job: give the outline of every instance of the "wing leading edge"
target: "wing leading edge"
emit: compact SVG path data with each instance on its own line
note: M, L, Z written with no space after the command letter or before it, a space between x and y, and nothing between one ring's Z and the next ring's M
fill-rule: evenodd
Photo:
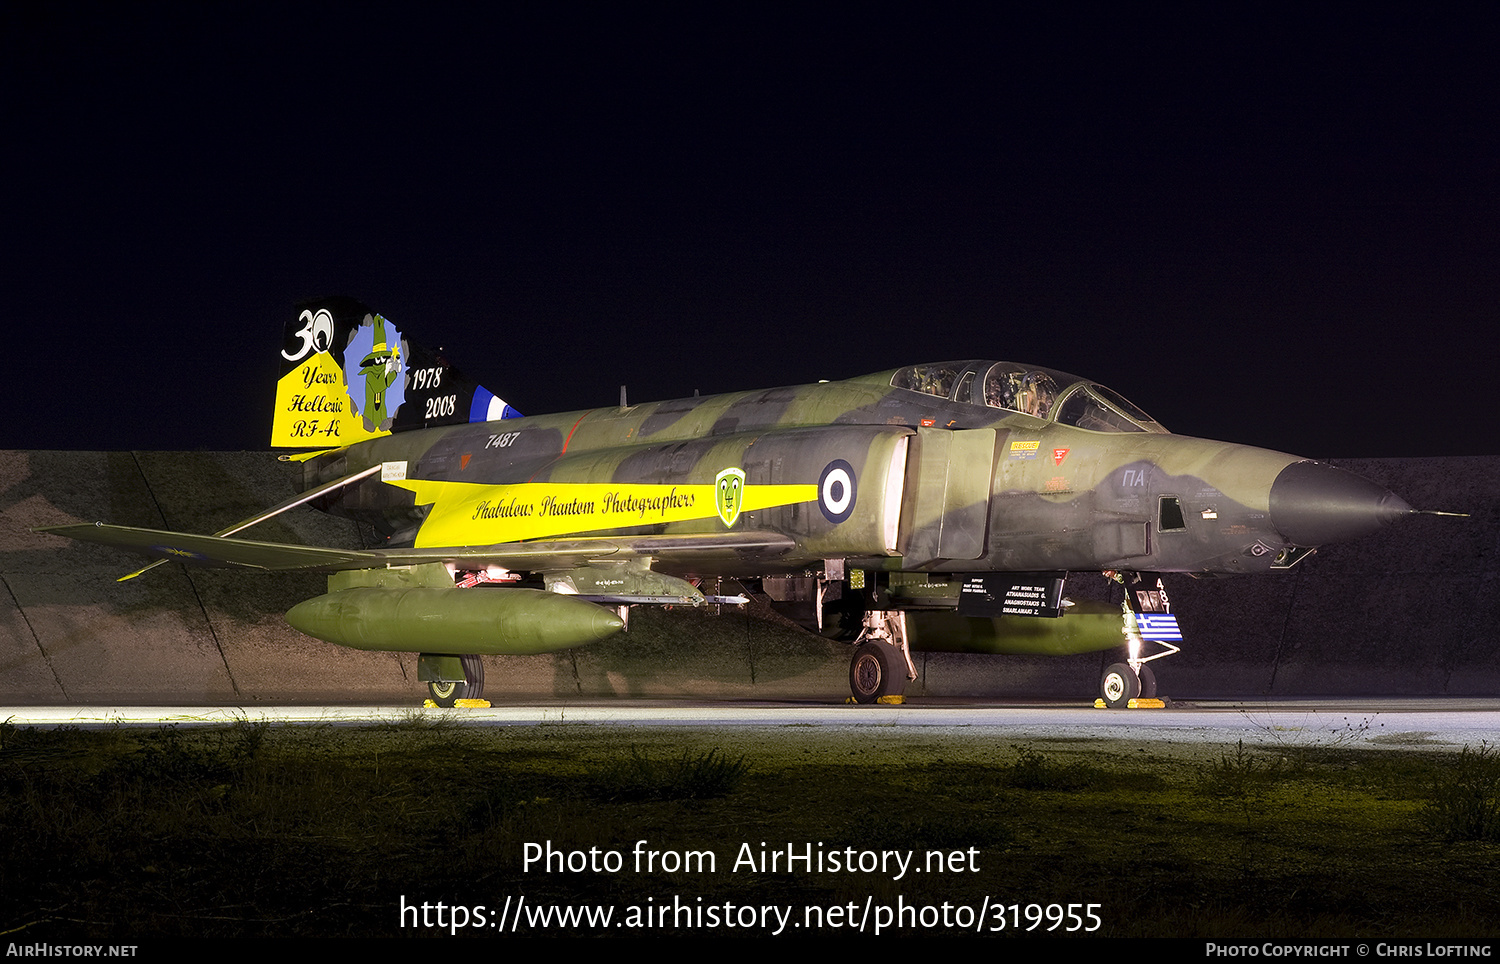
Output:
M781 534L749 531L691 535L594 538L502 544L493 546L404 549L353 550L259 541L94 523L44 527L33 530L108 546L166 561L176 561L209 568L241 568L274 571L330 572L419 565L429 563L455 563L467 568L497 567L542 572L573 568L596 560L650 557L686 560L717 553L748 553L773 556L794 548L794 540Z

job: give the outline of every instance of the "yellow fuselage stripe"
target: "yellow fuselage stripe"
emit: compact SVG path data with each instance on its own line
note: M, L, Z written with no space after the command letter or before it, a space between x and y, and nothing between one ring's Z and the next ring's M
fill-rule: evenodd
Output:
M716 504L714 484L574 483L526 483L502 485L420 480L391 480L387 483L414 492L417 504L433 506L416 539L416 548L486 545L721 517ZM740 513L817 500L816 484L746 485L740 498Z

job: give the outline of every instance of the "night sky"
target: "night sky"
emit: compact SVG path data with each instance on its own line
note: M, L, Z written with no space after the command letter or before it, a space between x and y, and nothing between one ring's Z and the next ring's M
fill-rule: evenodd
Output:
M1237 16L1196 6L1078 5L1053 14L973 15L952 7L878 15L861 5L813 14L791 7L549 5L527 14L474 14L432 5L394 13L254 4L136 5L17 3L0 7L5 325L12 332L0 448L265 449L281 331L299 298L344 293L365 301L527 414L616 404L622 382L634 402L841 378L920 361L989 356L1085 374L1120 391L1175 431L1317 456L1463 455L1500 453L1492 410L1500 297L1500 14L1247 7Z

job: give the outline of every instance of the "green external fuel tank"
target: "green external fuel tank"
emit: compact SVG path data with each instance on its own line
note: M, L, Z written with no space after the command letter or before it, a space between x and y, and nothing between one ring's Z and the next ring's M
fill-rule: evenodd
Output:
M532 589L384 588L361 587L337 590L301 603L286 613L287 622L300 632L332 643L362 650L444 653L458 655L516 655L544 653L591 643L617 633L625 625L615 612L593 603L561 594Z

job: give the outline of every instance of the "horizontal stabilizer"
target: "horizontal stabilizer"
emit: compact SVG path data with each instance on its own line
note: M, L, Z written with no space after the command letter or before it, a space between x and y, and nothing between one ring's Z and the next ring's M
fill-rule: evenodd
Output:
M373 552L301 546L95 523L37 528L36 531L109 546L165 560L218 568L242 567L275 571L298 570L335 570L381 566L383 562Z

